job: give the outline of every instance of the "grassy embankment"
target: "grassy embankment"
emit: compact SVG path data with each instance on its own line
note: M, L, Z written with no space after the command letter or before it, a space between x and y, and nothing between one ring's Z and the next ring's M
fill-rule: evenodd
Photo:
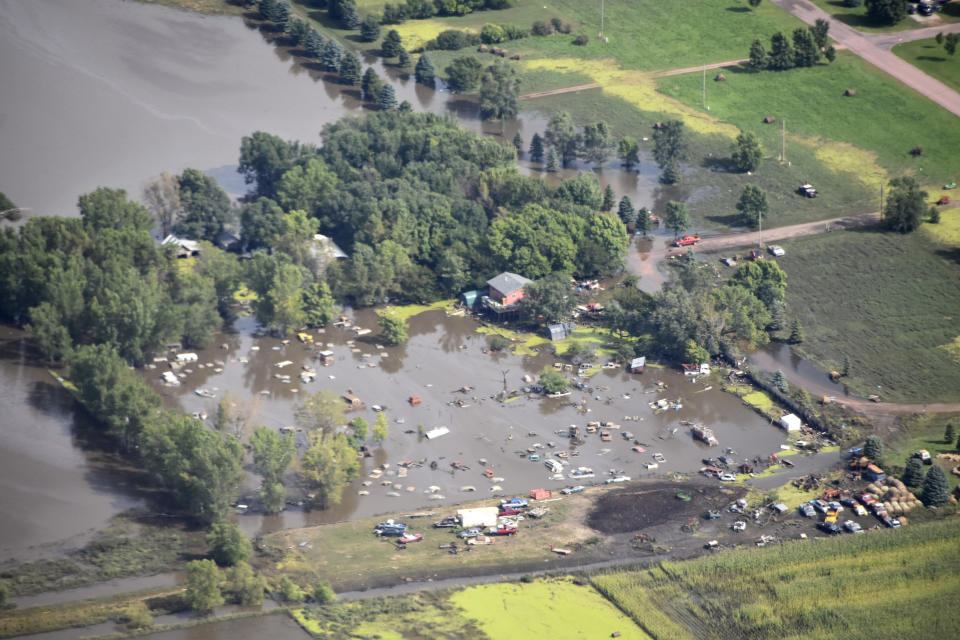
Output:
M955 518L901 529L827 539L789 542L781 546L761 549L743 549L682 562L665 562L655 568L633 571L618 571L594 577L595 586L657 638L678 639L710 637L763 639L808 638L848 640L852 638L957 637L960 633L960 621L947 604L960 596L960 556L955 552L960 538Z
M596 533L579 522L583 512L594 490L585 495L568 496L559 501L547 503L551 510L541 519L526 519L516 536L496 538L494 545L473 547L468 553L463 551L464 546L451 529L433 529L431 525L442 516L454 514L455 508L437 506L432 517L410 519L401 514L363 519L349 522L276 532L265 536L263 543L272 565L263 569L268 573L283 573L304 585L312 585L319 578L329 581L336 589L357 585L399 580L405 577L427 577L439 573L467 570L474 571L548 561L556 556L550 550L552 545L576 547L591 542ZM408 544L406 550L399 550L391 538L377 538L372 532L375 525L390 516L408 523L412 531L425 534L423 541ZM454 555L437 545L458 542L461 553ZM463 507L496 505L497 501L491 498L480 502L464 504Z
M787 254L778 261L790 278L786 296L789 317L801 320L807 339L795 349L818 362L826 370L841 370L844 357L850 358L850 375L844 382L863 395L878 393L885 400L897 402L957 402L960 398L960 336L956 320L960 302L960 290L955 286L960 273L957 244L945 245L937 241L938 225L927 224L909 236L870 230L821 234L782 242ZM944 214L945 237L960 219L960 210L953 209Z
M934 457L941 453L952 454L960 453L956 448L956 436L953 442L947 443L943 440L946 424L953 424L956 431L960 434L960 413L934 414L922 414L918 413L902 417L903 430L885 444L883 460L904 467L907 460L914 452L924 448ZM960 483L960 476L955 475L950 471L960 463L947 461L938 462L946 473L951 490Z
M956 91L960 91L960 64L955 56L950 56L941 45L937 44L935 39L931 38L896 45L892 50L894 54L913 65L925 73L939 80Z
M922 22L915 20L908 15L895 25L884 25L876 23L867 16L866 7L864 3L857 7L847 7L842 0L809 0L815 5L822 9L835 19L859 31L870 33L894 32L948 24L960 18L960 10L955 6L947 4L942 12L935 14L933 21L929 18Z

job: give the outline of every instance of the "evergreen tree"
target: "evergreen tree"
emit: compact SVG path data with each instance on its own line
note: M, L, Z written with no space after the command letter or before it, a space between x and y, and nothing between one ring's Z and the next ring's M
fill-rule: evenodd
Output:
M944 442L949 445L953 443L956 436L954 425L952 423L948 423L945 428Z
M787 341L791 344L798 344L803 342L805 338L804 331L800 322L796 319L794 319L790 328L790 335Z
M392 110L396 108L398 104L395 90L391 84L384 84L380 92L379 99L379 103L382 110Z
M634 166L639 164L639 149L637 141L632 137L626 136L618 143L618 155L625 169L630 170Z
M530 160L534 162L543 162L544 156L543 141L539 133L534 133L531 139L531 145L530 143L529 154Z
M361 65L357 55L351 51L344 54L340 62L339 73L342 83L349 85L357 85L360 81L360 73Z
M810 27L811 34L818 49L825 49L828 43L829 22L818 17L815 22L814 26Z
M559 161L557 153L555 149L551 146L547 154L546 170L549 172L554 172L558 170Z
M375 42L380 36L380 23L378 18L373 15L367 15L362 19L360 24L361 38L367 42ZM386 57L393 57L391 56L383 56Z
M768 62L768 58L767 53L762 43L759 39L755 39L751 45L749 55L749 60L748 67L754 71L759 71L767 68Z
M339 42L334 39L329 39L324 42L320 57L323 65L327 70L334 71L338 71L341 65L343 54L343 49Z
M831 64L835 60L836 56L836 48L832 45L828 45L824 51L824 56Z
M879 437L874 435L871 435L866 438L863 450L863 455L872 460L877 461L883 454L883 444Z
M795 64L795 54L787 38L782 32L778 32L771 37L771 47L769 63L769 68L776 70L785 70L793 68Z
M625 225L626 224L635 219L636 213L633 207L631 199L628 196L624 195L619 202L618 211L618 215Z
M405 48L401 47L398 53L398 66L405 68L409 67L411 60L409 53L407 52Z
M788 382L783 371L778 369L775 373L772 379L772 384L782 393L787 393L789 389Z
M949 484L942 468L937 465L933 465L927 473L923 483L923 486L920 498L924 505L928 507L937 507L948 503L950 499L950 495Z
M403 49L401 38L399 34L395 29L391 29L384 38L381 45L381 53L384 58L389 58L398 57Z
M924 480L924 476L922 468L922 463L920 459L912 456L908 461L903 475L901 479L907 487L914 488L921 486Z
M799 67L811 67L819 60L820 54L809 29L805 28L798 28L793 32L794 54L795 64Z
M850 370L850 360L848 356L844 356L841 374L844 378L845 377L849 376Z
M361 19L357 9L356 4L351 0L348 1L341 4L340 14L340 19L341 23L345 29L352 30L357 29L361 23Z
M306 38L304 43L304 47L310 57L318 59L322 58L323 53L326 42L324 38L315 30L311 29Z
M601 207L603 211L610 211L616 203L615 194L613 189L611 185L607 184L605 188L604 193L603 202ZM629 221L628 220L624 220L625 224Z
M368 67L363 76L362 81L362 91L364 100L375 102L379 101L380 94L383 87L383 83L373 67Z
M523 150L524 142L522 137L519 131L515 135L512 140L512 144L516 150L518 156L522 154Z
M651 224L650 211L645 207L640 207L637 212L636 221L636 229L640 231L646 236Z
M433 65L426 54L422 54L419 59L415 68L415 78L417 83L423 84L432 88L435 86L435 70Z

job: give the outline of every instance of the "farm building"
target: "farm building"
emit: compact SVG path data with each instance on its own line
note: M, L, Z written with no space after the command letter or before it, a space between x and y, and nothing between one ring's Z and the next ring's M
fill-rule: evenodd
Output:
M517 274L509 272L504 272L494 278L488 280L489 294L481 298L485 307L498 314L516 310L518 304L524 297L524 287L532 281Z
M493 527L497 526L498 514L498 507L481 507L479 508L461 509L456 512L459 518L462 528L485 527Z
M477 290L470 290L460 294L459 298L461 303L466 307L473 308L481 297L481 291Z
M576 323L571 322L548 325L546 328L546 336L553 341L562 340L569 336L576 328Z
M530 491L530 498L536 500L542 500L551 498L552 494L549 490L541 489L534 489Z
M165 237L161 242L162 246L172 245L176 247L177 258L184 258L198 255L200 252L200 245L198 241L181 238L172 234Z
M873 464L870 464L864 469L863 474L868 480L876 482L881 481L885 479L885 473L882 469L877 466Z
M780 426L789 432L798 431L800 430L801 422L800 418L793 413L782 416L780 419Z

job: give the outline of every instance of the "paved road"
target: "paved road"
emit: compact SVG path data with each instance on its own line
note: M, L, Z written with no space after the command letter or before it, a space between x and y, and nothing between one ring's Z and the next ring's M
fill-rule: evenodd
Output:
M805 0L771 0L811 26L818 18L828 21L830 25L830 36L835 40L857 55L938 104L956 115L960 116L960 94L881 47L882 39L875 40L860 33L843 23L833 19L824 11ZM902 32L896 37L906 37Z
M875 46L888 50L900 43L929 38L934 38L939 32L948 33L960 33L960 22L957 22L935 27L923 27L902 32L861 34ZM950 57L943 51L944 56Z

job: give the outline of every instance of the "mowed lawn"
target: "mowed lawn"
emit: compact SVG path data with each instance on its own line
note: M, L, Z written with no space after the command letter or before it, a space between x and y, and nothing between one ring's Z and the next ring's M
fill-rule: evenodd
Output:
M807 337L797 350L819 362L826 370L840 370L844 357L851 359L850 377L845 381L861 394L879 393L885 400L900 402L960 401L960 289L960 249L955 245L936 243L927 229L936 225L925 224L923 229L908 235L873 230L826 233L782 242L787 254L777 260L788 275L787 297L788 317L800 319Z
M942 45L937 44L935 39L918 40L897 45L892 50L896 55L957 91L960 91L960 58L948 54Z
M725 82L710 82L707 88L707 103L713 116L744 129L757 132L766 146L776 148L780 146L781 120L786 119L787 134L799 134L808 138L827 138L844 142L875 154L879 163L892 175L915 172L923 184L937 185L960 174L960 127L955 116L848 52L839 52L835 63L781 72L750 73L743 71L728 71ZM702 76L695 73L660 79L658 90L693 107L702 105ZM762 120L770 114L778 119L776 125L763 125ZM922 146L923 155L917 158L909 153L916 146ZM844 97L846 89L855 89L856 97ZM829 193L822 192L820 197L829 198ZM787 159L791 155L788 138Z
M817 540L794 541L761 549L745 548L682 562L665 562L645 570L623 571L593 577L594 585L647 629L654 630L657 638L674 640L701 638L749 638L753 640L811 639L832 640L960 637L960 619L949 604L960 598L960 528L955 518L921 525ZM598 629L597 637L608 637Z
M849 7L845 5L844 0L810 0L810 2L827 12L835 19L859 31L870 33L901 31L948 24L960 18L960 12L957 7L950 4L946 5L943 11L935 14L932 20L929 18L922 22L915 20L908 15L895 25L884 25L871 20L867 15L865 3L861 3L859 7Z

